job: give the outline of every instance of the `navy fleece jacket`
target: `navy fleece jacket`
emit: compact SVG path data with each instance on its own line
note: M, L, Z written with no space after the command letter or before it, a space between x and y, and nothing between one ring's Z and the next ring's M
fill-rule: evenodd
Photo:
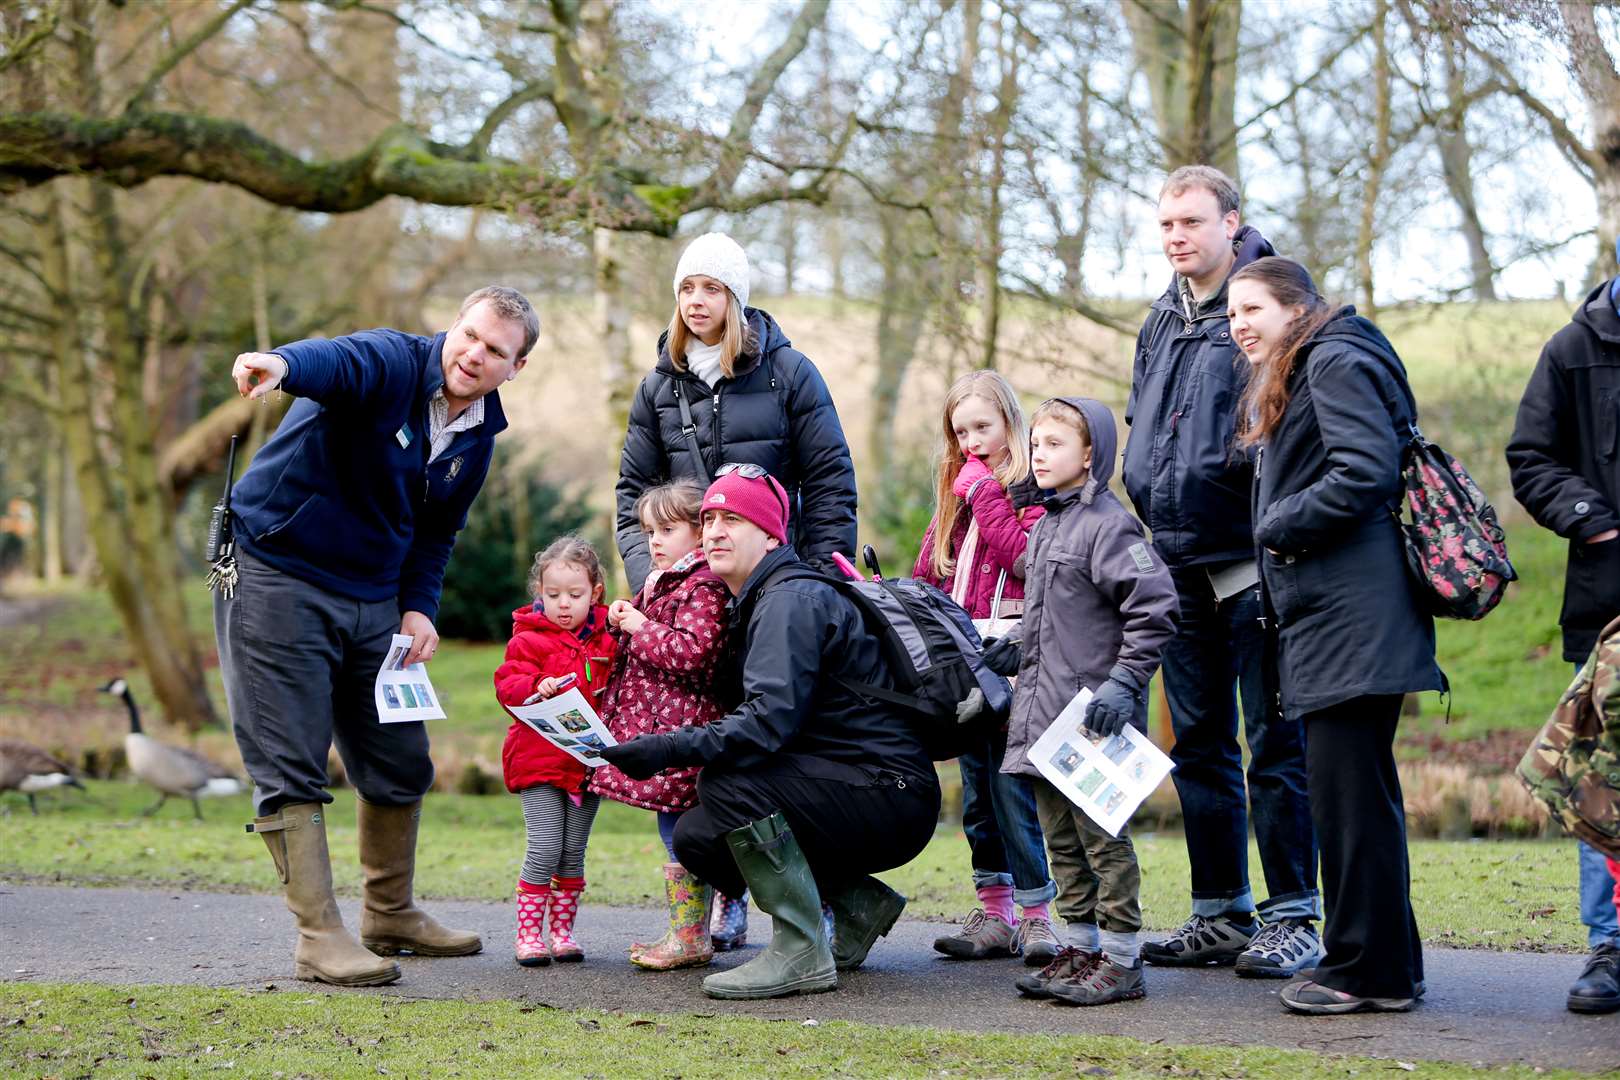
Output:
M495 437L507 424L495 391L484 397L484 422L455 436L449 448L429 466L428 401L442 386L442 333L431 338L378 328L338 338L306 340L275 349L289 367L281 388L299 398L233 490L232 506L238 541L246 552L289 575L349 599L376 601L397 597L401 612L415 610L435 619L443 576L454 541L488 472Z

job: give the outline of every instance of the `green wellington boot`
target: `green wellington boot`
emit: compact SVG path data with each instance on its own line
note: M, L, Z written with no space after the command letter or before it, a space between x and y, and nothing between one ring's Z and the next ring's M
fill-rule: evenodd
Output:
M780 812L730 832L726 840L757 905L773 919L773 937L761 955L736 968L709 976L702 981L703 992L712 997L728 999L758 999L834 990L838 984L836 970L823 925L820 895L805 858Z
M872 876L865 876L827 899L833 912L835 929L831 946L837 971L854 970L863 962L877 938L886 935L893 926L907 903L906 898Z

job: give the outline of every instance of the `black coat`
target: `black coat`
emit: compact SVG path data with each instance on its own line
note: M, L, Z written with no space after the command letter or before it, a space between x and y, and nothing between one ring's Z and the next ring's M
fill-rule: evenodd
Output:
M665 348L665 335L659 338L656 368L642 380L632 404L616 490L616 535L632 591L639 591L651 566L645 539L633 508L638 497L650 487L684 477L705 483L695 468L683 428L676 390L686 396L709 477L727 461L763 466L785 486L794 510L790 540L816 566L834 572L829 556L835 551L854 558L856 542L856 483L850 451L829 391L817 368L792 345L769 314L749 307L745 313L758 345L739 359L736 374L712 388L690 372L676 369Z
M1248 559L1253 549L1249 514L1253 475L1251 457L1234 449L1236 408L1248 378L1248 367L1231 336L1224 302L1210 304L1211 312L1189 320L1182 307L1176 278L1154 304L1137 338L1132 383L1124 417L1130 429L1122 467L1122 482L1141 520L1150 528L1154 545L1172 567ZM1254 228L1245 225L1233 239L1238 251L1233 270L1275 251ZM1224 297L1225 285L1214 299Z
M1402 496L1401 458L1413 417L1404 371L1383 334L1347 307L1304 346L1296 364L1292 397L1276 430L1260 450L1253 515L1267 605L1278 627L1283 713L1293 719L1358 697L1443 689L1444 677L1436 663L1434 625L1407 573L1402 537L1393 514ZM1387 350L1387 361L1368 349Z
M1537 522L1570 541L1561 623L1566 661L1584 662L1604 625L1620 614L1620 538L1589 545L1584 540L1620 526L1620 319L1610 298L1610 282L1595 288L1565 327L1546 344L1523 396L1507 454L1515 496Z
M855 694L835 677L891 688L894 684L878 640L867 630L861 612L829 582L793 572L800 560L791 547L779 547L765 557L732 601L729 639L738 651L736 659L741 681L741 702L723 718L703 727L684 727L669 735L673 765L704 765L723 762L727 768L746 769L780 755L796 755L801 771L851 783L899 775L925 786L933 782L933 767L908 715L896 707Z

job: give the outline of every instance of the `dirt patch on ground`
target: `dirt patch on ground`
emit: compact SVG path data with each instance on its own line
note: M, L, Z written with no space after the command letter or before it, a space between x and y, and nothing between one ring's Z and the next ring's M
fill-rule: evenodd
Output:
M1399 741L1402 748L1418 751L1424 760L1436 763L1461 765L1478 774L1491 775L1513 771L1530 745L1534 733L1521 730L1499 730L1484 736L1465 740L1452 740L1439 733L1403 736Z

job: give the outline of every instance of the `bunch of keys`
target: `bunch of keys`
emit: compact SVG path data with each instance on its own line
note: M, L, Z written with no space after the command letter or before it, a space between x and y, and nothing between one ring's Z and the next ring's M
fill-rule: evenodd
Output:
M238 438L232 435L229 448L223 495L211 513L205 556L211 566L205 582L210 592L217 592L226 599L232 598L239 576L234 553L234 543L230 518L230 500L234 471L234 461Z

